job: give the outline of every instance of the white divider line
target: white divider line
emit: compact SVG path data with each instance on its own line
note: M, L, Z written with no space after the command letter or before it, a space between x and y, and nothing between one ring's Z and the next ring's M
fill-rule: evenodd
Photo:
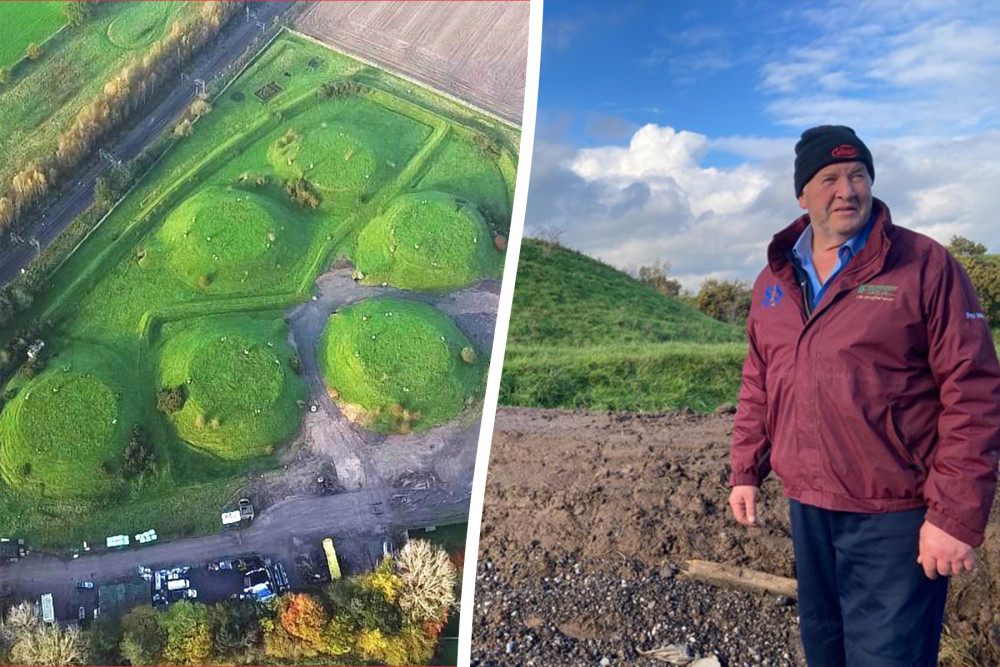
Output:
M496 323L496 328L485 396L470 505L461 604L461 612L457 663L460 667L470 665L474 601L480 530L491 445L517 268L522 237L530 176L537 103L541 49L543 0L530 0L529 38L522 131L510 232Z

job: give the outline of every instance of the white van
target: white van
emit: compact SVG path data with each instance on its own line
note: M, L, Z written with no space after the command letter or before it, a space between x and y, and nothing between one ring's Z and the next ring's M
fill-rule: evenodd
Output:
M175 579L167 582L167 589L171 591L181 590L189 588L190 584L187 579Z

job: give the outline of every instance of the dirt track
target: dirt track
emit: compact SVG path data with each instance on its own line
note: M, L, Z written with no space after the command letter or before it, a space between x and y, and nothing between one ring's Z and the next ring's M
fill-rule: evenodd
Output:
M355 56L426 83L437 89L517 123L521 121L526 75L529 2L318 2L300 16L295 25L297 30Z
M785 606L770 596L730 592L674 580L675 568L688 557L745 566L779 575L794 576L786 503L774 478L763 486L762 529L748 530L738 526L727 514L728 449L732 415L622 415L504 407L497 412L481 532L472 664L504 664L516 656L523 664L574 664L608 657L610 664L659 664L637 656L634 651L694 638L701 654L716 653L723 664L801 664L794 605ZM957 637L974 643L983 666L1000 664L1000 513L996 504L977 572L952 580L946 624Z

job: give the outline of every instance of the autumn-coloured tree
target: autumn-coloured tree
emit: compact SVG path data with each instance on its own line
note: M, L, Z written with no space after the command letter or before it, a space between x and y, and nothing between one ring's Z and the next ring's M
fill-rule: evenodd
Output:
M314 645L320 645L322 632L329 619L321 604L313 597L304 593L287 594L279 600L279 607L278 618L281 624L290 635L304 640Z
M418 624L426 621L439 622L446 617L448 611L455 602L454 590L457 578L457 572L446 551L425 540L410 540L400 551L395 560L396 568L402 583L399 598L399 606L412 623Z
M206 606L184 600L172 604L162 616L160 623L167 634L167 641L162 654L166 661L175 664L202 665L211 654L213 642Z
M2 627L5 643L9 645L11 663L18 665L45 665L58 666L83 664L85 660L85 645L76 626L64 627L57 624L43 624L37 603L23 602L9 609L6 623Z
M37 60L40 56L41 51L39 46L35 43L32 42L27 45L26 50L26 57L32 61Z
M402 583L400 577L396 573L392 556L387 556L375 570L361 579L361 584L363 588L379 592L388 603L395 603L398 598Z
M167 637L166 631L159 625L159 616L153 607L146 605L140 605L129 611L122 619L122 640L120 644L120 650L123 657L132 665L137 666L162 664L162 651L165 645Z

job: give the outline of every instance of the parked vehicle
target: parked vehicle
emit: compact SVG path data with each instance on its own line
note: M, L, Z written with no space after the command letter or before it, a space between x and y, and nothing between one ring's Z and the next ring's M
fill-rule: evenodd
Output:
M79 590L92 590L95 586L93 581L80 581L82 582L77 582L76 587Z

